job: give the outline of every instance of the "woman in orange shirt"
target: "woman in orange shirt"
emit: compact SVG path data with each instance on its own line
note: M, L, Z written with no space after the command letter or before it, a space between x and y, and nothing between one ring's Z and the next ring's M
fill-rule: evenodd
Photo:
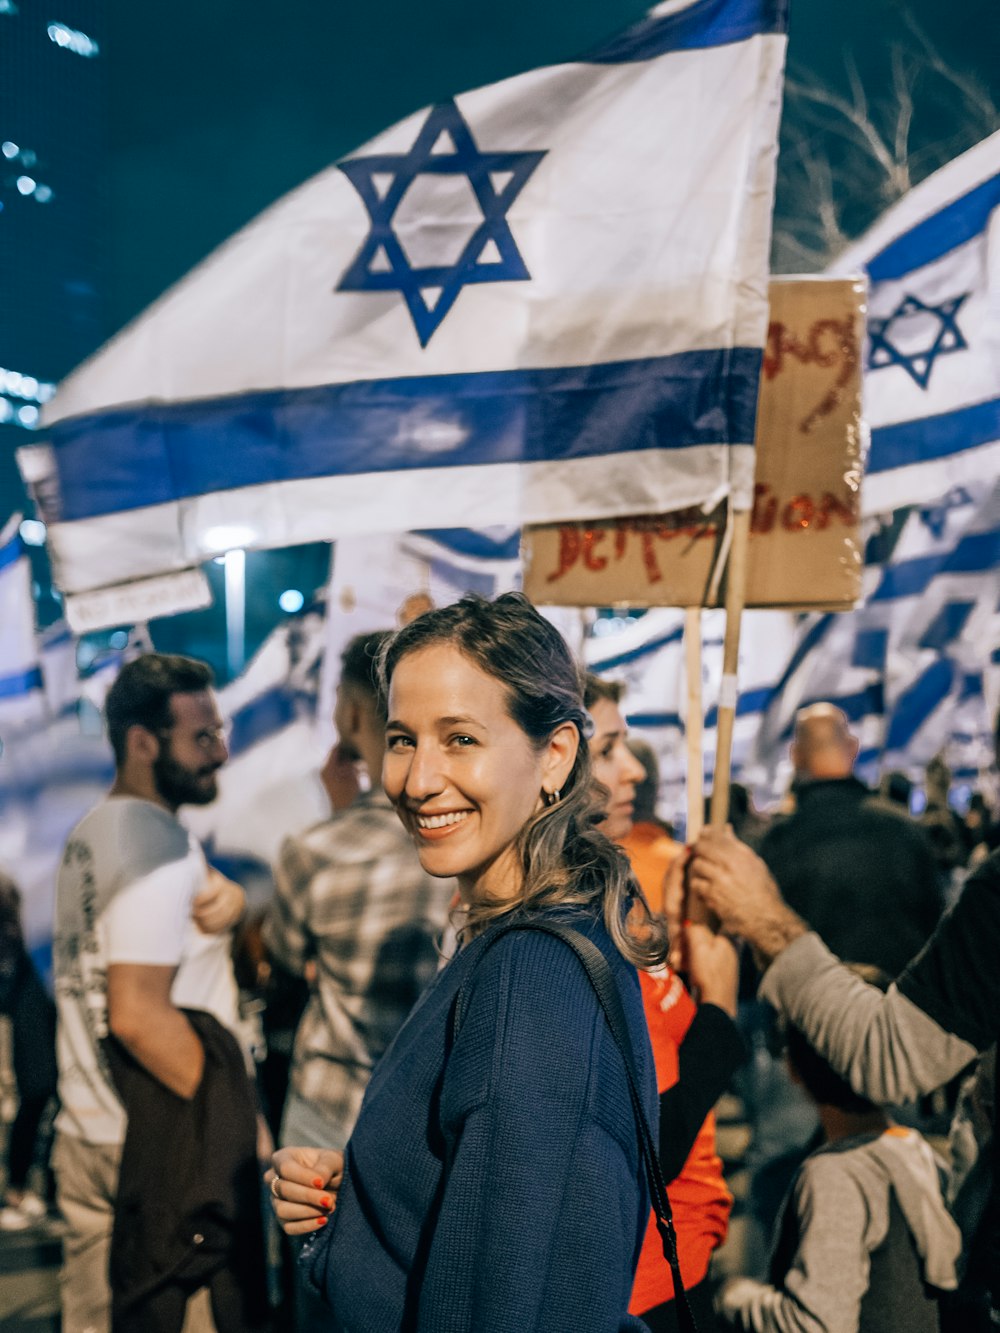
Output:
M689 977L701 994L697 1006L677 972L667 966L655 973L639 972L643 1001L653 1049L660 1099L659 1152L677 1233L682 1279L701 1333L709 1333L715 1326L711 1295L706 1281L711 1255L725 1237L732 1203L715 1145L714 1105L745 1053L735 1022L738 963L733 945L704 928L688 927L684 930ZM595 727L589 742L594 775L609 791L608 813L601 829L629 852L636 877L649 902L662 902L664 878L683 849L662 836L651 842L633 822L635 788L646 772L626 746L626 725L620 710L623 685L588 675L584 701ZM660 1237L651 1217L640 1256L629 1311L640 1316L653 1333L678 1329L672 1278L664 1259ZM671 880L680 885L680 861Z

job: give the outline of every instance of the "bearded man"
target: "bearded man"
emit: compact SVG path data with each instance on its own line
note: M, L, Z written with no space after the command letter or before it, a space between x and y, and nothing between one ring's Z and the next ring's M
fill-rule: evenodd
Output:
M66 1223L62 1293L64 1333L127 1333L145 1330L254 1330L268 1327L256 1157L255 1100L237 1033L238 997L230 956L231 929L245 908L242 890L208 867L202 850L176 817L180 805L211 803L228 750L207 664L183 657L149 653L125 665L107 695L105 713L117 771L110 793L73 829L65 849L57 884L55 951L60 1108L54 1160L60 1208Z

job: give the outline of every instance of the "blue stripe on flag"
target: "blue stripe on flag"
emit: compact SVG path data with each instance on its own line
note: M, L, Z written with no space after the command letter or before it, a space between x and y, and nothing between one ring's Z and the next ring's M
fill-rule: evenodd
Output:
M955 673L955 665L948 658L942 657L933 662L908 690L901 695L894 710L885 744L886 751L904 750L923 724L950 693Z
M734 43L762 33L783 33L788 27L788 0L697 0L694 4L677 13L644 19L584 58L585 63L609 64L648 60L672 51L703 49Z
M940 652L960 636L976 605L975 601L951 601L944 604L920 637L918 647L922 649L930 649Z
M254 699L233 715L229 747L231 757L235 758L250 748L282 730L293 722L297 715L294 695L284 686L278 686Z
M0 571L15 563L25 551L20 535L16 535L0 549Z
M623 666L656 652L661 648L681 640L683 636L683 628L679 627L637 647L589 664L588 670L597 674Z
M1000 398L950 412L903 422L872 430L868 472L875 473L949 457L974 447L1000 440Z
M444 582L453 589L491 599L495 591L496 580L493 574L487 571L476 571L458 566L449 561L438 558L431 558L428 563L431 576Z
M644 729L674 728L683 732L685 728L683 720L677 712L636 712L627 714L626 719L628 726Z
M937 574L976 574L988 571L1000 563L1000 528L991 531L969 534L962 538L952 550L901 561L886 568L870 602L886 601L922 594Z
M889 631L885 628L868 628L859 630L856 637L850 661L852 666L879 671L884 670L887 653Z
M43 688L43 680L41 670L36 666L21 672L12 673L0 678L0 698L10 698L27 694L35 690Z
M1000 174L987 180L894 240L865 266L872 282L897 279L936 260L984 231L994 208L1000 203Z
M983 672L971 672L964 675L959 698L960 702L970 698L979 697L983 692Z
M274 390L222 399L136 406L65 420L52 428L64 521L83 519L234 489L310 478L476 465L529 463L604 456L610 453L753 441L761 350L738 348L687 352L665 357L570 368L501 371L368 381L295 390ZM420 437L437 423L458 439L443 449L422 443Z
M825 612L816 623L812 625L795 650L783 674L773 688L773 696L778 699L795 673L809 655L819 644L835 623L835 614Z
M735 712L737 717L742 717L755 714L763 713L769 705L774 694L774 686L764 686L742 692L738 695ZM707 729L717 726L718 720L718 705L713 705L706 715L704 724Z
M520 531L516 530L507 538L497 539L482 531L473 529L446 529L442 530L415 530L414 535L432 540L455 554L486 560L517 560L520 553Z

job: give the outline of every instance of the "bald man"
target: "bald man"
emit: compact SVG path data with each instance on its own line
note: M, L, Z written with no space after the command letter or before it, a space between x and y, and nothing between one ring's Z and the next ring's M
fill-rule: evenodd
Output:
M760 850L785 899L837 955L855 962L874 964L894 976L927 940L937 924L942 906L941 887L931 846L924 832L905 813L888 807L852 775L859 747L843 711L826 702L799 711L790 753L795 771L796 812L767 833Z

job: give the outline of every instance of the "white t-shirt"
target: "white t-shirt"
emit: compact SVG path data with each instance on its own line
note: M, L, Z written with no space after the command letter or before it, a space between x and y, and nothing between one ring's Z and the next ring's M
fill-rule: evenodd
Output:
M191 919L192 900L206 885L207 865L200 847L170 812L148 800L110 796L84 817L68 838L57 880L54 956L57 1011L60 1108L58 1130L92 1143L117 1144L124 1140L126 1116L107 1074L100 1043L108 1032L106 980L108 964L125 963L177 967L170 998L179 1007L206 1010L234 1032L238 1025L238 995L230 957L231 932L206 936Z

